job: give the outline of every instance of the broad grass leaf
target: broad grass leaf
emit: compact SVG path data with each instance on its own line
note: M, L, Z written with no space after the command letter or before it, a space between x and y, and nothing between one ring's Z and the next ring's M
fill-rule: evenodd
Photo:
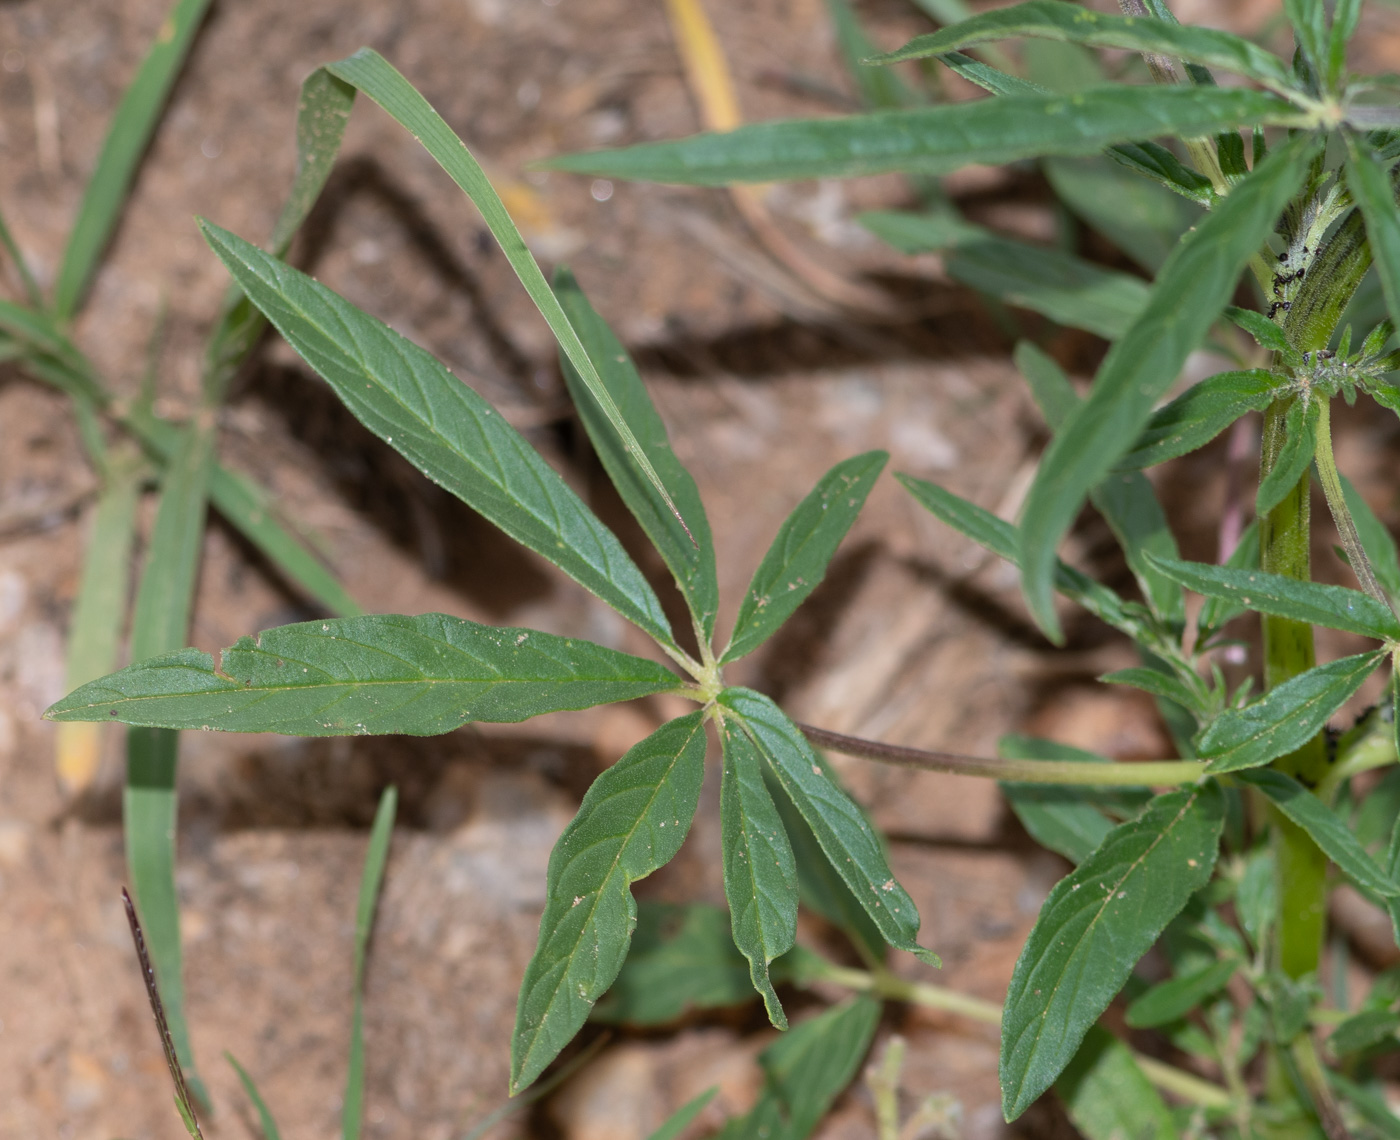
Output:
M848 1000L794 1027L766 1049L759 1057L766 1078L756 1106L742 1117L731 1120L715 1140L803 1140L812 1134L837 1098L851 1082L867 1052L880 1018L881 1002L865 995Z
M632 428L639 443L688 526L681 523L628 450L567 355L560 351L561 368L572 398L597 453L616 489L668 566L707 642L712 637L719 600L713 543L705 510L693 478L672 450L667 431L631 359L608 325L595 311L572 274L562 268L555 273L553 291L597 369L602 383Z
M1082 329L1111 340L1123 334L1147 302L1148 286L1136 277L1102 268L1061 250L1028 244L958 219L899 211L878 211L858 216L862 226L903 253L944 250L943 267L950 276L1005 303L1037 312L1065 326Z
M678 851L694 817L703 778L706 742L702 712L697 711L663 725L597 778L552 852L548 872L548 900L541 920L539 941L521 986L512 1046L511 1091L517 1093L532 1082L575 1035L623 966L636 922L636 905L629 886L664 865Z
M895 478L932 514L998 556L1019 567L1020 553L1019 532L1016 526L933 483L897 472ZM1132 635L1142 629L1140 620L1129 612L1123 600L1112 590L1057 559L1055 588L1113 627Z
M247 294L289 342L330 385L354 415L435 482L452 492L513 538L550 561L659 641L674 644L659 600L616 538L527 442L488 403L425 351L317 282L230 233L202 222L206 239Z
M1258 612L1360 634L1380 640L1400 640L1400 619L1383 604L1361 591L1341 586L1303 581L1255 569L1251 570L1171 559L1154 558L1163 573L1195 592L1243 606Z
M781 525L746 590L729 643L720 657L721 665L749 654L771 636L823 580L832 556L850 528L889 457L885 451L871 451L843 461L831 468Z
M424 736L446 732L472 721L516 722L550 711L578 709L675 689L679 679L657 663L587 642L524 629L484 626L444 614L416 616L376 615L282 626L242 640L223 652L218 667L209 655L190 648L140 662L81 688L53 706L46 715L55 720L119 720L140 725L318 736L398 733Z
M1200 382L1154 413L1132 447L1116 464L1119 469L1146 468L1189 453L1203 446L1247 412L1264 410L1273 399L1281 379L1265 368L1219 373Z
M990 41L1013 37L1041 38L1102 48L1114 48L1176 57L1242 74L1280 91L1293 90L1292 74L1284 61L1242 37L1212 29L1184 26L1150 18L1103 14L1063 0L1032 0L982 14L934 33L919 36L899 50L877 57L871 62L888 63L937 55Z
M594 1006L589 1020L649 1027L671 1023L690 1010L729 1006L753 1000L748 964L733 943L728 911L708 904L681 905L642 901L637 905L637 919L627 958L610 989Z
M1096 1026L1091 1027L1077 1053L1056 1082L1055 1087L1071 1120L1087 1140L1178 1140L1179 1135L1170 1110L1137 1063L1128 1047L1107 1031Z
M73 316L81 302L101 256L120 217L136 170L159 120L168 93L176 79L208 7L210 0L178 0L162 23L158 35L118 105L68 239L54 289L53 312L60 320Z
M1282 814L1307 833L1328 858L1360 887L1386 899L1400 898L1400 884L1368 855L1344 820L1298 781L1277 769L1260 769L1239 773L1237 778L1261 790Z
M1210 762L1206 771L1217 774L1258 767L1295 751L1316 734L1377 668L1385 654L1376 652L1355 655L1317 666L1282 683L1245 708L1225 710L1208 727L1198 742L1197 754Z
M1054 641L1062 638L1052 602L1056 547L1076 516L1086 496L1115 465L1145 425L1155 403L1175 379L1188 354L1196 348L1233 293L1239 273L1271 233L1282 210L1305 177L1315 142L1305 135L1277 146L1174 250L1155 283L1148 306L1129 332L1110 349L1090 392L1055 437L1042 460L1023 509L1021 535L1023 589L1034 618Z
M939 965L937 956L916 943L920 924L916 906L891 871L877 831L834 779L799 729L768 697L745 688L726 688L718 698L726 713L726 734L742 730L767 763L767 767L812 830L825 855L890 946L909 951L929 964Z
M768 122L669 142L648 143L622 149L558 156L541 164L547 168L619 179L716 186L735 183L868 175L891 172L943 175L971 164L998 164L1047 155L1092 155L1113 144L1160 136L1194 137L1254 123L1286 125L1302 123L1302 114L1276 95L1241 89L1171 88L1115 86L1068 96L1025 94L846 117Z
M797 874L793 852L765 783L759 751L736 718L726 718L723 725L723 775L721 791L721 826L725 891L730 913L734 943L748 961L752 986L763 998L768 1017L777 1028L787 1029L787 1020L769 977L769 965L794 946L797 910Z
M1141 816L1112 830L1100 848L1052 890L1015 966L1003 1015L1000 1071L1004 1113L1009 1121L1022 1114L1072 1060L1087 1032L1125 982L1136 963L1196 890L1210 880L1224 819L1224 798L1213 780L1200 785L1158 796Z
M1155 985L1133 1000L1125 1012L1126 1024L1132 1028L1155 1028L1181 1018L1223 989L1242 964L1236 960L1225 958L1194 971L1171 978Z
M382 792L372 826L361 878L356 914L352 984L352 1014L350 1047L342 1112L342 1140L359 1140L363 1115L364 1081L363 996L368 946L388 856L397 806L397 789L391 785Z

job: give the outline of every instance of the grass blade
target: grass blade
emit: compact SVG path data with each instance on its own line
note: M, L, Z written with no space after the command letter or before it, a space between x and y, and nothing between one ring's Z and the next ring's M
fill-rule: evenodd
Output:
M363 999L367 952L375 912L388 856L397 804L397 789L390 785L383 791L372 827L361 880L356 916L353 977L353 1006L350 1047L342 1121L342 1140L359 1140L362 1125L364 1072Z
M226 1051L224 1056L238 1076L245 1092L258 1114L263 1140L281 1140L280 1132L270 1110L260 1094L253 1079L232 1055Z
M955 279L1008 304L1040 313L1067 327L1083 329L1112 341L1125 333L1145 305L1149 290L1145 283L1130 275L1106 270L1067 253L1011 239L953 217L893 211L863 213L857 220L862 226L903 253L942 251L945 271Z
M65 684L70 691L110 672L115 666L129 601L128 593L140 487L147 470L136 455L116 453L109 462L104 486L98 499L84 553L82 573L68 633ZM101 732L96 723L61 725L57 737L56 769L63 787L71 794L87 789L95 777L100 757Z
M53 313L64 320L77 311L120 215L139 162L156 125L168 93L184 61L210 0L178 0L161 26L157 38L119 104L88 185L66 247L54 290Z
M66 697L45 714L56 720L119 720L142 725L315 736L398 733L423 736L445 732L471 721L516 722L549 711L583 708L677 689L679 678L655 662L589 643L525 629L485 626L440 614L415 616L375 615L283 626L242 640L222 653L218 667L209 655L190 648L133 664Z
M1274 398L1281 379L1265 368L1219 373L1200 382L1154 413L1128 453L1119 459L1116 466L1123 470L1145 468L1190 453L1213 439L1236 420L1250 411L1262 411Z
M428 353L317 282L238 237L208 223L200 223L208 241L248 295L289 342L332 387L354 415L434 481L462 499L513 538L543 556L664 645L674 644L660 601L616 538L527 442L484 400Z
M674 514L681 517L622 413L610 397L593 364L497 194L464 143L401 74L372 49L364 48L343 60L326 66L325 70L369 96L406 129L410 131L474 203L534 303L628 450Z
M1244 569L1154 557L1154 561L1164 574L1197 593L1238 604L1255 611L1330 628L1344 630L1380 640L1400 640L1400 619L1383 604L1361 591L1345 587L1299 580L1254 569Z
M1100 13L1063 0L1030 0L1024 3L983 13L934 33L919 36L899 50L876 57L871 62L888 63L939 55L990 41L1014 37L1029 37L1176 57L1247 76L1286 95L1294 90L1290 69L1282 60L1242 37L1214 29L1190 27L1153 19Z
M718 1092L718 1086L713 1086L686 1103L648 1137L648 1140L675 1140L704 1109Z
M1276 147L1250 176L1239 183L1212 213L1175 248L1154 285L1148 306L1129 332L1110 349L1090 392L1055 437L1042 460L1024 508L1021 535L1023 588L1034 618L1052 640L1063 639L1051 601L1056 549L1090 490L1101 481L1145 425L1154 404L1177 375L1188 354L1195 349L1232 295L1239 273L1271 233L1282 210L1304 178L1315 142L1304 135Z
M512 1044L511 1094L531 1084L574 1036L623 967L637 917L630 885L666 864L681 846L698 805L706 747L702 712L697 711L667 723L628 752L596 780L552 852L548 873L548 899L541 922L538 945L522 981Z
M769 978L769 964L792 948L795 938L797 910L797 876L793 852L764 780L758 750L737 718L722 721L723 773L721 792L721 819L725 892L729 906L734 944L748 961L751 984L763 999L770 1022L781 1030L789 1024Z
M0 242L14 266L29 307L37 310L43 308L43 298L36 280L21 251L6 223L2 214L0 214Z
M1022 1114L1072 1060L1085 1035L1127 979L1134 966L1195 891L1208 882L1215 863L1224 817L1224 798L1213 780L1202 785L1157 796L1140 818L1114 828L1100 848L1052 890L1015 966L1003 1015L1000 1071L1005 1115L1009 1122Z
M830 560L858 514L889 456L885 451L871 451L836 464L818 482L816 486L786 518L752 578L742 602L729 643L720 658L721 665L749 654L773 634L824 579Z
M1385 654L1377 651L1343 658L1308 670L1276 686L1258 700L1243 708L1224 711L1207 729L1198 743L1198 756L1211 762L1206 770L1214 775L1264 765L1301 747L1326 725L1331 716L1351 697L1378 666Z
M920 921L914 902L893 875L877 831L831 775L828 768L789 718L766 696L744 688L727 688L718 701L733 717L726 717L727 734L731 718L745 732L771 772L814 833L823 852L889 945L912 953L929 965L940 965L937 955L917 944Z
M707 516L694 480L671 449L668 433L630 357L568 271L561 269L555 273L554 292L598 370L601 381L634 430L639 443L675 503L689 523L688 531L678 520L625 447L575 367L561 350L561 369L578 412L599 457L618 492L668 566L707 644L712 638L718 606L718 589L713 542Z
M1026 94L847 117L769 122L680 140L555 157L541 164L550 169L621 179L714 186L735 183L869 175L889 172L945 174L970 164L998 164L1047 155L1092 155L1111 145L1164 135L1194 137L1256 123L1292 125L1303 123L1302 114L1277 96L1242 89L1130 87L1101 87L1072 96Z

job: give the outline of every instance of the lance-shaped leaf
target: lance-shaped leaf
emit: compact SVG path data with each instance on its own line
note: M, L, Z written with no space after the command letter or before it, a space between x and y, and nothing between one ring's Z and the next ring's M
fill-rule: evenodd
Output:
M608 393L588 355L492 184L464 143L411 84L378 53L364 47L347 58L325 66L325 71L369 96L413 136L473 202L526 291L549 326L561 348L577 370L638 465L674 514L676 509L658 475L624 417Z
M446 732L471 721L518 722L545 712L583 708L675 689L679 679L657 663L587 642L519 628L486 626L441 614L415 616L377 615L288 625L245 638L223 652L218 667L211 656L191 648L140 662L82 687L50 708L45 715L54 720L117 720L136 725L282 733L307 736L386 734L430 735Z
M1334 7L1328 45L1327 76L1328 85L1335 88L1344 72L1346 45L1359 24L1361 0L1339 0Z
M695 813L704 772L705 736L701 711L668 722L630 750L592 784L575 817L554 847L548 869L548 896L536 951L528 966L520 992L512 1050L511 1094L530 1084L581 1028L596 1002L612 984L624 962L636 922L636 905L629 886L669 862L683 842Z
M770 1020L779 1029L787 1029L787 1020L769 977L769 964L792 948L795 939L797 904L797 874L792 850L764 780L759 753L742 726L726 717L723 726L723 774L721 792L721 822L725 892L729 905L734 943L748 961L752 986L762 997Z
M939 965L938 956L917 944L920 919L912 899L893 876L877 832L827 769L799 729L768 697L746 688L728 688L720 695L719 702L737 718L738 724L767 762L769 769L814 833L824 853L890 946L911 952L929 964Z
M686 139L553 158L542 164L548 168L622 179L705 185L828 177L849 177L891 172L945 174L972 163L997 164L1046 155L1090 155L1112 144L1162 135L1196 137L1255 123L1287 125L1302 122L1302 114L1278 96L1242 89L1122 86L1099 88L1070 96L1014 95L907 110L876 112L860 116L758 123L724 133L700 134Z
M673 644L664 614L654 592L616 538L543 459L493 407L425 351L330 290L235 235L203 221L206 239L251 299L314 370L326 380L356 417L438 484L452 492L516 540L544 557L661 642Z
M1271 233L1279 215L1305 176L1314 143L1305 135L1280 145L1177 246L1159 275L1147 307L1129 332L1110 349L1090 392L1058 432L1042 460L1024 508L1021 535L1023 587L1033 615L1047 634L1058 641L1061 635L1051 601L1056 549L1087 495L1138 437L1156 401L1174 380L1189 353L1195 349L1231 296L1239 273Z
M719 659L721 663L731 662L753 651L777 630L823 579L832 556L850 528L889 457L885 451L871 451L836 464L819 481L811 493L786 518L750 582L739 611L729 644Z
M1400 640L1400 619L1383 604L1361 591L1341 586L1303 581L1267 572L1154 557L1154 561L1164 574L1195 592L1240 605L1258 612L1360 634L1380 640Z
M1103 14L1063 0L1029 0L1025 3L984 13L934 33L919 36L897 51L875 57L871 62L888 63L939 55L981 43L1012 37L1030 37L1171 56L1245 75L1284 93L1293 91L1292 73L1282 60L1242 37L1207 28L1189 27L1152 18Z
M1014 240L954 217L898 211L878 211L859 215L859 224L904 253L943 250L943 265L949 276L1006 303L1043 314L1060 324L1089 331L1112 341L1123 334L1145 305L1148 293L1146 284L1134 276L1104 269L1071 254Z
M1361 845L1346 822L1297 780L1276 769L1260 769L1240 773L1237 778L1259 788L1286 817L1305 831L1328 857L1360 887L1388 899L1400 897L1400 884L1378 866Z
M1014 1120L1056 1079L1073 1057L1086 1033L1125 982L1136 963L1197 889L1210 880L1224 819L1224 797L1212 780L1202 785L1158 796L1140 818L1114 828L1100 848L1052 890L1015 966L1003 1014L1000 1072L1005 1118Z
M713 542L704 507L694 480L672 450L665 427L631 359L606 323L595 311L572 274L562 268L555 273L554 290L564 310L597 368L601 381L632 428L642 448L689 528L673 513L624 444L566 354L560 352L561 367L572 398L597 453L615 487L671 571L695 619L708 640L712 636L719 601Z
M1174 977L1153 986L1131 1003L1125 1013L1125 1021L1132 1028L1155 1028L1183 1017L1225 987L1242 963L1232 958L1224 958L1192 972Z
M1179 1136L1169 1108L1145 1075L1128 1047L1106 1030L1092 1026L1081 1047L1056 1083L1056 1088L1074 1125L1089 1140L1177 1140Z
M1207 771L1215 774L1262 766L1301 747L1326 725L1331 716L1353 695L1377 667L1385 654L1374 652L1343 658L1311 669L1280 684L1249 706L1225 711L1211 723L1199 741L1197 755L1210 761Z
M1365 223L1367 237L1389 312L1393 319L1400 320L1400 210L1397 210L1394 187L1386 165L1374 156L1365 144L1348 136L1349 159L1346 168L1347 184L1361 210Z
M1320 400L1307 401L1295 400L1285 418L1286 437L1268 474L1259 483L1255 506L1255 516L1262 519L1296 486L1311 464L1316 444L1316 430L1321 408Z
M935 484L898 472L895 477L935 516L1003 559L1019 567L1019 534L1014 525ZM1125 632L1140 628L1138 620L1129 614L1122 599L1111 590L1057 559L1055 588L1107 623Z
M1218 373L1197 384L1153 414L1130 451L1115 465L1122 470L1145 468L1189 453L1204 445L1247 412L1263 410L1273 399L1282 379L1265 369Z

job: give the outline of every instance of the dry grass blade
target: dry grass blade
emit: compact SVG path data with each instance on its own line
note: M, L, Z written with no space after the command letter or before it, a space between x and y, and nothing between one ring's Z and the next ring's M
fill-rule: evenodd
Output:
M203 1140L183 1071L178 1059L165 1015L156 980L154 968L147 951L143 931L132 900L124 886L122 896L136 951L167 1064L175 1087L176 1104L188 1131L195 1140Z

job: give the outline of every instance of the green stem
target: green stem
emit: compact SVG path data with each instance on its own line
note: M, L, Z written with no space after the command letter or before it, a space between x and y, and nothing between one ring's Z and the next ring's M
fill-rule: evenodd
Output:
M1278 965L1289 977L1298 978L1315 971L1319 965L1325 924L1326 859L1307 833L1273 810L1274 840L1279 890ZM1261 570L1305 581L1310 579L1310 473L1304 473L1298 483L1261 522ZM1311 624L1265 614L1263 623L1265 689L1270 690L1313 667L1316 659ZM1320 733L1295 752L1276 761L1274 766L1314 788L1327 775L1328 761L1324 734ZM1295 397L1278 400L1266 411L1261 461L1261 481L1272 470L1286 437L1285 419Z
M1318 401L1319 412L1315 432L1315 462L1327 502L1352 569L1363 590L1387 608L1391 607L1375 576L1372 565L1362 545L1351 514L1347 506L1333 452L1330 429L1330 399L1314 391L1313 398Z
M979 757L893 745L845 735L799 723L801 730L814 745L827 750L895 765L947 773L1030 783L1110 787L1162 787L1194 783L1205 775L1206 763L1202 761L1152 761L1113 763L1021 760Z

